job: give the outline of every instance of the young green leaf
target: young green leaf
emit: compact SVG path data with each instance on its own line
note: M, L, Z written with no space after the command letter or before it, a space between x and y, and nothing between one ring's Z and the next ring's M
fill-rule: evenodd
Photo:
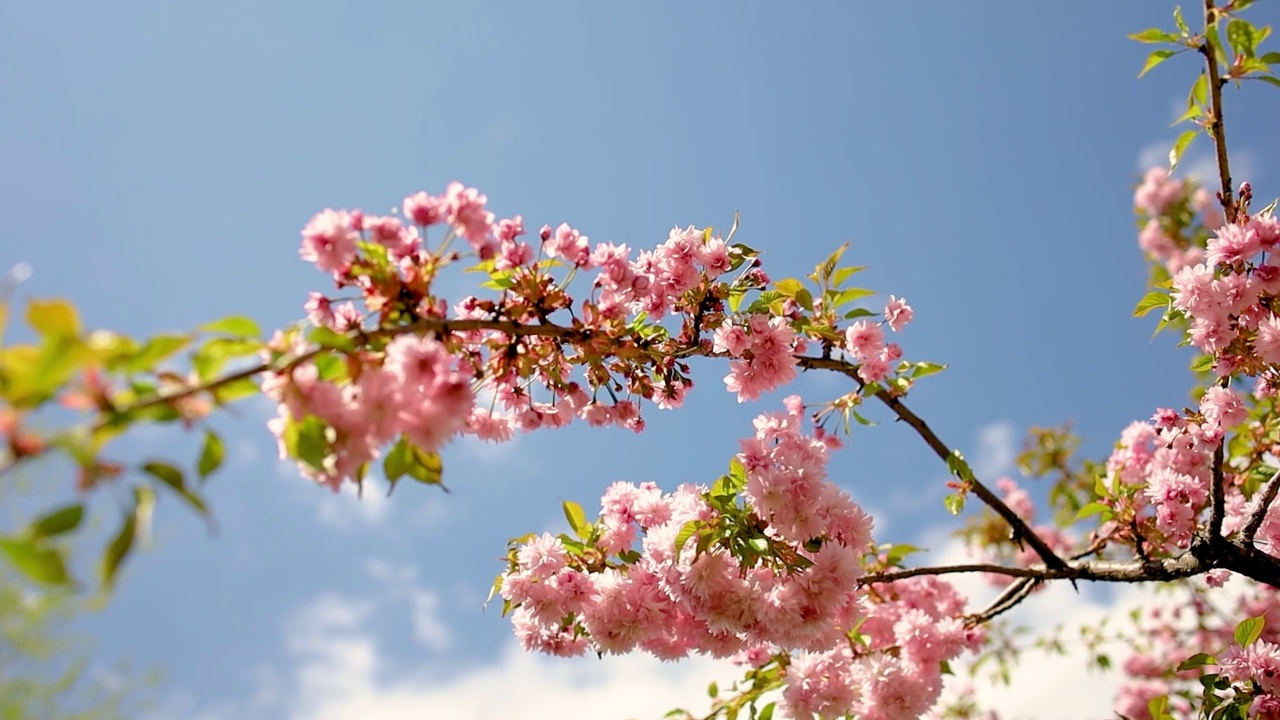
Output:
M1133 40L1144 43L1177 42L1180 38L1176 35L1153 27L1138 33L1130 34L1128 37Z
M589 528L584 512L581 506L575 502L571 501L563 501L562 504L563 513L567 520L571 529L580 537L585 538Z
M1236 642L1243 647L1247 647L1257 640L1261 636L1265 623L1264 617L1252 617L1244 620L1237 625L1234 632L1234 638Z
M64 300L33 300L28 303L27 316L28 322L37 332L46 337L74 337L80 335L81 327L78 313L74 305Z
M46 514L32 522L24 534L31 539L40 539L60 535L76 529L80 524L84 515L84 507L78 503L65 506Z
M1201 667L1208 665L1216 665L1218 660L1213 656L1203 652L1196 654L1185 660L1177 666L1177 671L1180 672Z
M197 464L197 469L201 479L205 478L220 467L225 457L225 445L220 436L211 430L206 430L204 443L201 449Z
M1198 130L1189 130L1184 132L1179 136L1169 154L1170 172L1172 172L1177 166L1186 149L1198 134Z
M100 566L100 576L102 585L109 590L113 585L121 564L132 550L137 532L137 520L136 513L131 512L125 517L121 527L108 546L102 558Z
M258 324L253 319L246 316L228 316L198 327L200 330L209 333L218 333L240 338L262 338L262 332Z
M67 571L65 561L60 551L31 539L9 537L0 539L0 549L13 566L29 578L40 583L52 585L67 585L72 581Z
M1168 308L1171 303L1171 295L1157 290L1148 293L1139 301L1133 313L1133 317L1140 317L1144 316L1152 310L1158 308Z
M157 461L151 461L142 466L143 471L156 478L173 491L195 510L202 515L208 515L208 508L203 499L196 495L186 486L184 474L178 469L169 464Z
M326 327L316 327L308 335L309 341L321 347L342 352L350 352L356 349L356 340L349 335L341 333Z
M1158 49L1149 54L1138 77L1141 78L1152 69L1178 52L1170 49Z

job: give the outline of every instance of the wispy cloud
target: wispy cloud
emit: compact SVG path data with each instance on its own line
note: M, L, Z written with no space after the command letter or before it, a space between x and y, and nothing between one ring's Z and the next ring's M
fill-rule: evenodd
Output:
M1218 173L1216 158L1205 138L1197 138L1190 147L1189 151L1182 157L1175 175L1194 179L1203 186L1214 187ZM1165 140L1155 141L1144 146L1138 151L1136 171L1141 173L1152 167L1168 167L1168 155L1175 142L1175 137ZM1238 183L1244 180L1258 180L1258 164L1255 154L1247 148L1233 148L1230 154L1231 172L1234 182Z
M457 662L442 653L453 642L436 592L417 585L414 570L375 560L367 568L382 590L374 600L325 594L302 607L285 629L285 649L294 664L282 670L260 674L258 692L237 707L224 707L200 716L210 718L272 717L292 720L415 719L426 716L465 720L518 717L526 720L655 718L676 707L706 710L705 689L710 680L728 681L737 676L739 670L725 661L698 659L668 664L646 656L562 659L533 655L521 651L512 639L492 661L453 674L447 666ZM387 617L389 598L407 597L415 635L428 649L416 663L391 662L370 623L372 616Z
M971 467L977 476L987 482L992 482L996 477L1010 473L1013 469L1017 451L1017 432L1015 427L1007 421L996 421L980 427L977 434L977 445L971 463Z

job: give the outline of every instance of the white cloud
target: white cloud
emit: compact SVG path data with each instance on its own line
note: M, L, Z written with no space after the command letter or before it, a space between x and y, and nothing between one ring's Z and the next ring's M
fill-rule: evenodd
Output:
M1192 144L1188 153L1184 154L1174 175L1192 178L1208 188L1216 187L1218 174L1216 158L1206 138L1198 138ZM1174 139L1151 142L1139 150L1137 161L1137 172L1143 172L1152 167L1168 167L1168 155L1174 144ZM1254 153L1247 149L1238 149L1232 148L1230 152L1231 175L1236 185L1245 180L1256 180L1259 167Z
M426 716L465 720L517 717L527 720L657 718L675 707L686 707L695 712L708 710L705 689L711 680L728 681L739 675L738 669L724 661L693 659L679 663L665 663L646 656L561 659L524 653L511 640L492 662L452 672L459 662L442 652L451 641L434 592L413 586L415 571L376 560L366 568L385 587L376 600L361 600L325 594L303 607L286 629L285 649L295 663L289 670L260 673L257 693L238 707L224 707L199 715L203 718L243 718L246 714L293 720L415 719ZM413 664L388 662L368 621L375 611L383 618L388 597L408 596L415 635L430 648Z
M370 526L381 525L388 515L391 506L383 484L367 478L363 492L358 492L357 486L351 483L345 483L340 492L334 493L324 488L312 487L307 489L317 494L317 516L320 521L341 530L351 530L358 526Z
M977 446L972 458L971 467L978 478L988 483L993 482L996 477L1010 473L1013 469L1017 451L1017 433L1015 427L1007 421L997 421L981 427L977 435Z

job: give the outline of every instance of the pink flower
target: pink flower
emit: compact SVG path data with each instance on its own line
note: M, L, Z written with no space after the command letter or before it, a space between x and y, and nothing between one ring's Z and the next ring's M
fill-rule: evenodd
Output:
M1248 412L1240 395L1231 389L1214 385L1207 389L1200 401L1200 410L1207 420L1225 429L1233 427L1244 421L1248 416Z
M561 258L570 264L586 269L591 268L590 253L587 237L582 235L566 223L562 223L544 243L544 250L548 256Z
M409 218L416 224L424 227L443 222L445 214L445 197L433 197L422 191L405 198L402 204L402 209L405 216Z
M472 247L481 259L490 259L494 253L494 242L491 236L494 215L486 210L487 197L474 188L468 188L457 182L452 182L447 186L444 199L444 211L449 222Z
M1145 211L1149 215L1154 216L1163 214L1171 206L1183 198L1185 194L1185 187L1183 183L1170 177L1168 170L1162 167L1156 167L1150 169L1145 175L1143 181L1135 192L1134 199L1135 206Z
M299 253L302 259L313 263L322 271L334 273L340 272L349 264L356 254L356 244L359 239L359 233L353 226L352 216L348 212L326 209L312 218L302 231L303 240Z
M865 361L878 355L884 344L884 335L881 326L861 319L846 330L846 347L858 360Z
M886 305L883 314L886 321L894 332L900 332L913 318L914 313L911 307L904 300L891 295Z
M1246 261L1258 254L1262 249L1259 237L1256 231L1250 227L1231 224L1219 228L1216 236L1209 239L1207 247L1207 259L1210 265L1230 265Z

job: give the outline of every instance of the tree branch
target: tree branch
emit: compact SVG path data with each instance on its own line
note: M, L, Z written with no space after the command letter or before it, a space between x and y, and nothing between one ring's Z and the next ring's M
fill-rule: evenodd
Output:
M1222 88L1226 81L1221 78L1215 51L1208 39L1209 29L1215 26L1217 18L1217 9L1213 0L1204 0L1205 16L1205 38L1197 49L1205 57L1207 68L1211 107L1208 129L1214 143L1219 174L1220 187L1219 200L1224 211L1225 221L1230 223L1235 221L1238 208L1235 201L1229 165L1223 115Z
M1221 536L1223 523L1225 515L1225 479L1224 475L1225 449L1225 435L1219 443L1213 455L1212 477L1210 490L1211 498L1209 525L1209 536L1214 537Z
M1251 511L1241 531L1241 538L1244 545L1251 545L1280 489L1280 470L1277 470L1255 494L1257 502Z

